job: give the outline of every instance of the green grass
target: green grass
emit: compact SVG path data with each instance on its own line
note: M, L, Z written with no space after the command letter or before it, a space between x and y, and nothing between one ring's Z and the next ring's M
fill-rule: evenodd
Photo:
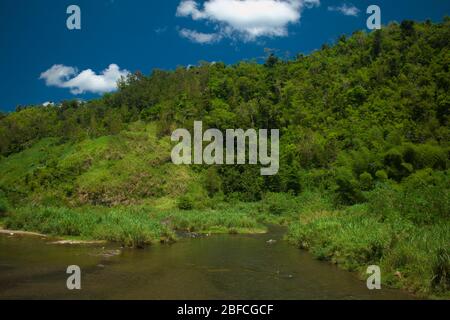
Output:
M168 213L162 213L155 215L167 222L173 229L183 231L199 233L262 233L266 231L266 227L260 223L254 218L234 208L228 208L224 210L208 210L176 211Z
M359 205L341 210L312 212L303 212L296 221L291 224L286 238L291 243L301 248L309 250L316 258L334 263L347 270L359 272L364 278L367 266L375 264L381 266L383 284L392 287L407 289L423 297L450 298L450 253L449 249L450 237L450 221L442 219L439 223L424 225L417 225L409 219L398 214L386 217L371 212L368 205Z
M126 246L133 247L142 247L158 241L166 242L174 240L174 234L170 229L154 220L150 219L150 216L141 210L125 209L115 209L89 208L75 209L48 207L34 207L30 206L14 210L8 215L4 222L6 228L10 229L32 231L50 235L70 237L76 237L93 240L103 240L119 242Z
M9 208L9 205L6 199L0 198L0 218L1 218L6 215L7 212Z
M287 226L296 221L301 215L310 214L319 214L323 211L332 210L334 206L330 194L323 192L305 191L297 196L280 193L269 193L263 197L262 201L251 207L249 214L254 215L256 212L257 219L267 224L277 224Z
M199 176L193 173L190 167L172 165L170 158L171 144L168 138L158 139L153 125L137 122L129 125L129 128L117 135L84 140L80 142L66 142L56 138L43 139L22 152L0 159L0 194L2 190L15 204L22 206L30 203L48 206L63 207L72 206L77 207L85 205L100 206L139 205L151 199L166 197L176 198L194 190L195 199L203 193Z
M145 206L109 208L103 207L86 207L74 209L55 207L27 206L10 211L3 221L6 228L11 229L37 232L49 235L92 240L104 240L121 243L126 246L139 248L157 242L171 242L176 239L175 231L183 231L208 234L213 233L263 233L267 229L255 219L241 212L229 209L225 210L181 211L175 209L163 210Z
M332 261L344 267L345 269L355 271L361 266L373 264L379 261L384 252L390 248L392 240L391 230L375 219L366 217L361 215L343 212L339 213L330 213L317 218L305 224L297 222L292 225L289 230L288 239L293 243L300 247L308 249L319 259Z

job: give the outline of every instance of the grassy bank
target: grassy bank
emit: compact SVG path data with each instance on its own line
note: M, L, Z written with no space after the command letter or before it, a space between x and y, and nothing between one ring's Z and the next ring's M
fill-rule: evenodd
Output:
M176 240L176 231L182 231L206 234L211 233L258 233L265 232L265 227L258 223L255 219L237 211L229 210L182 211L176 210L163 210L147 207L119 207L115 208L95 207L87 207L74 209L54 207L29 206L11 210L3 220L4 227L9 229L30 231L57 236L95 240L104 240L121 243L125 246L134 247L141 247L157 242L171 242Z
M103 240L119 242L126 246L137 247L141 247L156 241L170 241L173 237L173 233L167 228L157 222L150 219L142 212L135 211L130 209L114 209L110 210L89 208L79 209L74 209L50 207L32 207L31 206L12 210L8 215L4 221L4 226L9 229L32 231L50 235L74 238L79 238L93 240Z
M440 214L448 213L448 197L441 193L442 189L430 190L430 187L424 188L417 186L413 193L406 188L399 190L386 186L381 186L368 196L369 203L333 210L326 207L317 211L302 211L290 225L286 238L293 244L300 248L309 250L316 258L334 263L347 270L359 272L364 279L368 276L364 273L369 265L380 265L382 272L382 285L406 289L424 297L450 298L450 220ZM439 199L439 206L435 203Z

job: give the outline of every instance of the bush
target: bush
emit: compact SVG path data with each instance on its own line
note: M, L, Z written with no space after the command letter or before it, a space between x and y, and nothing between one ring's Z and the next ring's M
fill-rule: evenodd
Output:
M368 194L368 204L369 212L375 215L380 216L385 219L385 218L389 217L397 212L398 206L397 200L400 196L399 195L399 191L389 184L383 183L379 183L375 189Z
M375 190L368 194L370 212L381 216L385 218L393 215L400 216L409 220L418 225L436 223L450 218L450 198L448 195L450 191L448 183L448 174L441 172L434 172L430 169L426 169L417 172L404 180L402 184L397 186L392 184L379 184Z
M9 205L6 199L2 198L0 198L0 217L1 217L5 216L7 212L9 209Z
M337 187L336 189L338 201L343 204L353 204L360 203L365 201L365 197L361 191L361 187L359 183L355 178L350 170L346 168L341 168L337 170L336 177L336 181Z
M204 178L204 186L207 192L209 197L213 197L215 194L219 193L222 189L222 184L220 176L219 176L215 167L210 167L206 172Z
M387 180L388 180L388 173L387 175L386 171L382 170L378 170L375 175L378 180L384 182Z
M393 148L388 151L384 156L384 164L386 168L389 178L394 180L399 181L410 174L410 172L407 167L404 166L405 163L403 159L402 150L399 148Z
M177 207L181 210L192 210L194 207L194 201L192 198L192 197L186 195L181 197L178 200Z
M448 183L449 178L447 173L435 172L430 169L426 169L417 172L406 179L402 182L403 188L402 196L398 201L398 211L405 215L410 220L418 224L429 224L436 223L441 220L446 220L450 218L450 187Z
M367 191L372 189L373 187L373 179L370 173L364 172L366 173L361 174L360 177L360 182L362 190L363 190Z
M296 202L294 197L288 194L284 193L266 193L263 198L260 205L260 211L264 213L275 215L280 215L288 213L294 211L296 207Z
M447 167L447 157L446 150L441 147L427 144L418 145L408 144L405 148L403 155L405 161L412 164L416 170L427 168L432 168L438 170L445 170Z

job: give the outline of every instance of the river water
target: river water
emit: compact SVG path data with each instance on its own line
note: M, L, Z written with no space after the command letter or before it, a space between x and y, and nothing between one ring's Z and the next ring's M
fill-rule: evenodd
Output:
M40 238L0 236L0 299L220 299L381 299L412 299L410 295L401 291L385 289L377 291L369 291L364 281L359 280L355 274L341 270L334 266L314 259L309 253L300 250L282 241L283 231L276 227L267 234L261 235L219 235L195 239L184 239L172 245L156 245L143 250L122 249L117 245L92 245L86 246L56 245ZM69 291L66 287L67 274L66 270L69 265L79 265L82 271L81 279L82 287L81 291ZM270 239L278 240L273 244L266 243Z

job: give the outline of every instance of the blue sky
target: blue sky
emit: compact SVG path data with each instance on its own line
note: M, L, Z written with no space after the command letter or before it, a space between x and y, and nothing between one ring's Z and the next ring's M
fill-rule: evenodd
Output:
M148 75L154 68L173 69L179 65L195 64L201 60L233 63L243 59L259 59L265 55L265 48L275 49L279 56L292 56L299 52L308 53L325 43L334 41L340 34L350 34L357 29L366 29L366 8L373 3L381 7L382 24L405 19L441 21L450 11L450 0L354 0L350 1L332 0L204 0L192 1L170 0L159 1L131 0L0 0L0 111L12 111L18 105L39 104L49 101L59 102L64 99L90 99L113 89L112 81L122 74L138 70ZM66 26L66 8L73 3L81 8L81 30L68 30Z

